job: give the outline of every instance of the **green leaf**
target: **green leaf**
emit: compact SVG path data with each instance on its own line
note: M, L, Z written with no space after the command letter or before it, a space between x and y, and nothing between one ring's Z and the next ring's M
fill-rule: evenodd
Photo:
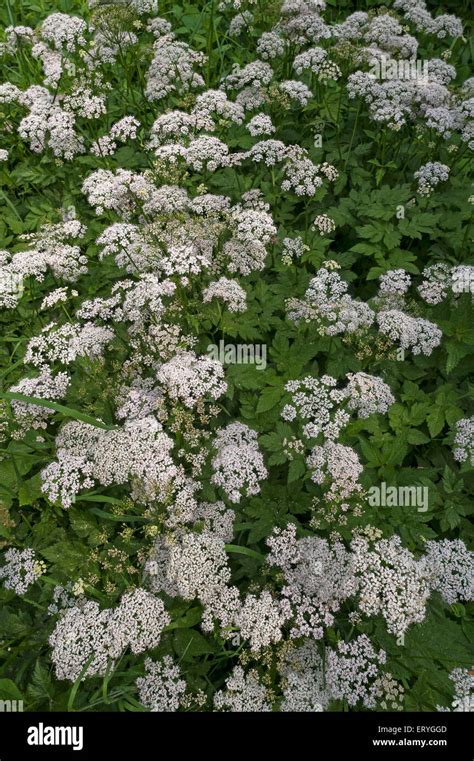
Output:
M23 696L21 692L16 685L12 680L7 678L2 678L4 679L0 679L0 699L5 700L5 699L22 700Z
M167 632L169 630L183 628L190 628L200 622L202 614L202 610L198 607L193 607L188 610L183 616L169 624L166 628Z
M450 374L458 365L463 358L471 353L471 348L467 346L463 346L458 343L450 340L446 345L447 356L446 365L446 373Z
M134 521L148 522L149 519L142 516L124 515L116 515L100 509L98 508L91 508L90 513L107 520L115 521L120 522L136 522Z
M176 654L183 660L188 660L194 657L214 653L216 647L210 642L200 633L193 629L176 629L173 639L173 644Z
M59 412L68 417L75 419L93 426L107 430L113 430L119 427L108 425L84 413L61 404L47 400L15 392L0 392L0 399L19 401L28 403L47 408Z
M279 402L282 397L283 391L282 386L277 386L275 387L267 387L261 392L259 400L256 408L256 412L259 413L265 412L274 408Z
M39 659L36 662L31 681L28 685L27 692L28 698L36 702L50 701L54 692L54 688L52 683L50 674L46 668Z
M435 406L432 410L427 417L427 423L431 437L434 438L440 433L444 426L445 420L444 410L441 407Z
M413 428L408 431L407 436L407 440L409 444L415 445L419 445L429 443L430 439L423 433L417 429Z
M30 505L44 495L41 489L42 481L39 473L21 484L18 494L19 506L25 506Z
M265 556L260 553L249 548L238 545L226 544L225 548L227 552L240 554L255 558L260 560L264 560Z
M288 471L288 477L287 482L290 483L296 481L304 475L306 471L306 467L304 462L300 459L295 459L290 461Z

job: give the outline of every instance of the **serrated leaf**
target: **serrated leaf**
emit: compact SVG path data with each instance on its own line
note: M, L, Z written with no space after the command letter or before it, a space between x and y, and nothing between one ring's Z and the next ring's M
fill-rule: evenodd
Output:
M432 438L436 437L440 433L444 426L445 420L444 410L439 407L435 406L432 410L428 415L426 419L430 434Z
M256 414L268 411L274 408L279 402L282 396L283 390L281 386L274 387L268 387L263 390L260 395L258 403L256 409Z
M0 699L5 700L5 699L22 700L23 696L20 690L12 680L7 678L2 678L4 679L0 679Z
M304 475L306 471L306 467L304 462L300 459L295 459L289 462L288 475L287 482L290 483L296 481Z

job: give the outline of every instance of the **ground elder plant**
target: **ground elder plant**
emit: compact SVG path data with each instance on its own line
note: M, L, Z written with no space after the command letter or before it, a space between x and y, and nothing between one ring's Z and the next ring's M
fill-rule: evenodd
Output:
M471 256L474 79L469 68L468 6L456 3L456 13L424 0L357 3L316 0L205 0L177 5L165 0L48 0L5 3L1 10L0 146L0 601L0 698L21 698L27 710L144 711L470 711L473 706L471 601L473 596L472 513L474 430L472 407L474 260Z

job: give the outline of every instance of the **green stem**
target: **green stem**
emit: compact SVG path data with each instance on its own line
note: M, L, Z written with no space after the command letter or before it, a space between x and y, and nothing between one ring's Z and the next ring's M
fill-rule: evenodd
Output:
M362 104L360 101L359 103L353 128L350 142L348 154L344 166L344 171L346 170L347 166L351 153L357 127Z

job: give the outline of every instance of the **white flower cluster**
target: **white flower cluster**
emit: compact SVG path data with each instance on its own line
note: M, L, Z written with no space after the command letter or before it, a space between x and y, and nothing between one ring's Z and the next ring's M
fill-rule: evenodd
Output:
M296 540L296 527L290 523L285 530L275 530L267 540L270 551L267 557L267 562L281 569L285 579L281 592L291 605L293 626L290 631L290 637L297 638L304 636L319 639L323 637L325 628L333 624L335 615L343 601L356 592L356 582L350 566L351 557L340 540L330 545L326 539L315 537L308 537Z
M162 385L165 391L173 401L181 401L187 408L192 408L204 401L207 396L216 401L226 391L227 385L224 379L224 369L220 363L205 356L198 356L192 352L182 352L177 354L160 368L157 375L157 379Z
M305 244L302 238L299 236L295 238L285 237L282 242L282 262L289 265L296 259L300 258L305 252L309 250L309 246Z
M157 247L147 242L142 231L136 225L124 223L114 223L105 229L97 239L97 244L103 248L99 256L100 260L110 255L114 256L117 266L125 269L127 273L134 274L158 266L161 256Z
M186 92L191 89L203 87L204 83L202 76L195 71L194 67L203 65L205 61L204 55L195 51L186 43L176 39L172 32L158 38L154 45L154 55L147 74L146 93L149 100L153 101L160 100L174 92Z
M318 230L321 236L329 234L335 231L336 227L335 221L328 216L328 215L325 214L316 216L313 222L312 229L314 230Z
M444 539L436 541L427 541L426 546L426 553L422 558L432 588L438 591L445 602L449 604L457 602L468 602L474 600L474 554L468 551L464 543L460 539L454 540Z
M454 294L467 293L474 295L474 266L468 265L458 265L460 266L453 267L451 271L451 288Z
M211 117L217 121L230 122L239 125L243 123L245 116L245 112L243 107L239 103L229 100L225 92L218 90L208 89L201 93L197 96L195 105L193 111L193 118L196 118L199 128L212 129L209 125L209 120Z
M129 222L113 223L99 237L96 242L102 247L102 256L114 255L117 265L134 274L148 269L165 276L199 274L202 270L217 266L246 275L255 270L263 268L267 252L266 246L277 232L267 208L244 208L240 203L231 208L227 198L206 193L191 200L185 191L176 186L163 186L157 190L144 176L118 170L117 174L104 170L100 170L89 177L84 184L84 190L99 213L105 208L114 209L126 219L143 203L143 213L163 216L163 221L138 226ZM228 229L233 235L223 243L219 262L215 261L220 239ZM216 152L209 146L208 158L215 163ZM186 151L190 150L205 138L192 141ZM186 216L177 221L175 212Z
M91 153L103 157L113 155L117 149L117 141L124 143L128 140L137 140L137 130L141 123L134 116L125 116L113 125L110 130L109 134L103 136L93 143L91 147Z
M214 696L214 706L217 711L244 712L271 712L271 706L267 698L266 689L260 682L258 674L255 670L251 670L245 674L241 666L235 666L231 674L226 680L226 689L217 691Z
M16 384L10 387L8 391L51 401L63 399L65 396L70 383L69 375L62 371L53 376L50 369L46 368L36 378L24 378ZM11 405L15 418L25 433L29 428L38 429L47 429L47 418L53 414L54 410L34 404L12 400Z
M30 276L39 282L44 282L46 273L50 270L56 278L70 282L76 282L82 274L87 273L88 258L83 255L79 246L66 243L68 239L72 240L84 238L85 227L77 219L71 219L57 224L42 225L36 233L21 236L32 248L11 255L7 252L0 252L0 300L4 301L4 306L13 308L21 296L23 279ZM5 287L7 283L11 284L9 289Z
M385 413L395 400L389 388L380 378L363 373L347 374L348 384L343 388L336 388L338 382L332 376L324 375L319 378L308 376L301 380L287 382L284 389L291 394L291 403L285 405L282 411L282 418L290 422L299 418L303 424L303 433L306 438L317 438L321 433L325 439L333 441L337 439L342 429L348 424L350 417L349 412L355 411L360 418L365 418L375 413Z
M349 399L348 404L348 409L357 411L358 418L366 418L375 413L385 413L395 401L395 399L388 385L378 377L366 373L360 372L355 374L349 373L347 376L348 380L347 391Z
M204 520L205 528L202 532L178 530L170 537L159 537L146 565L146 570L150 573L152 589L156 591L163 591L171 597L179 596L186 600L197 598L215 614L214 605L220 606L219 598L225 597L226 586L231 578L224 545L228 532L232 533L232 529L225 526L220 528L226 533L214 532L209 521ZM220 520L228 520L225 511L220 511ZM191 524L196 515L195 510L189 517ZM233 605L232 615L239 606ZM234 602L238 604L238 595Z
M301 646L286 649L278 665L282 685L283 699L278 710L286 712L320 712L326 709L331 700L346 701L351 707L362 704L366 708L386 707L387 702L395 709L400 709L399 699L403 696L403 689L384 668L387 654L382 650L376 651L366 635L361 635L349 642L340 641L336 648L326 646L324 662L315 642L307 638ZM264 712L272 710L271 697L260 680L257 670L251 669L246 674L241 666L236 666L226 684L226 689L217 691L214 698L214 704L217 709L235 712L253 711ZM464 677L463 681L464 693L467 681Z
M148 657L145 662L146 675L136 680L140 702L152 712L176 712L179 708L186 689L186 682L180 678L180 671L170 656L166 656L160 661L154 661Z
M286 580L280 593L291 603L293 627L290 631L290 637L308 636L318 639L322 637L325 628L332 625L335 614L345 600L352 598L357 600L358 610L369 616L380 616L385 619L388 631L397 636L403 635L411 625L422 622L425 618L427 601L432 591L436 589L447 603L472 600L473 594L473 558L461 540L431 541L427 543L427 552L419 560L403 546L398 536L372 542L360 535L353 539L348 551L339 539L330 542L318 537L296 538L296 527L290 523L284 531L276 529L267 541L271 551L266 558L268 563L281 569Z
M246 292L236 280L229 279L223 276L219 280L212 282L203 291L203 302L206 303L216 299L223 302L231 312L236 313L246 311Z
M474 701L474 678L471 669L454 668L450 674L450 678L454 686L453 710L457 712L471 712Z
M296 145L287 146L279 140L267 139L258 142L248 151L241 155L240 161L249 160L258 164L263 163L268 167L273 167L278 164L282 164L283 176L284 178L281 183L282 190L292 192L298 196L314 196L317 189L323 185L322 176L332 183L338 178L338 172L335 167L325 162L321 164L316 164L310 159L306 150Z
M113 210L126 218L137 209L138 204L149 201L155 186L142 175L120 168L115 171L100 169L89 175L83 183L82 191L87 197L89 204L94 207L98 215L103 214L104 210Z
M232 209L230 215L230 222L233 235L223 246L223 252L228 260L228 270L232 273L238 273L246 275L264 268L267 251L266 247L277 231L270 214L265 209L254 209L237 206Z
M158 6L158 0L112 0L113 4L120 6L128 6L140 14L156 13ZM101 5L102 0L88 0L90 9ZM152 21L156 21L158 19L152 19Z
M237 90L238 94L236 100L245 110L253 110L260 107L265 101L266 88L267 88L274 76L273 69L269 63L256 59L242 68L238 63L234 65L232 73L226 76L222 83L222 88L230 91Z
M341 430L347 423L349 419L348 414L341 410L332 410L345 399L345 393L335 387L337 382L335 378L325 375L320 378L307 377L301 380L289 381L285 386L285 390L291 394L291 404L285 405L281 413L284 420L292 421L299 417L304 423L303 433L308 438L316 438L321 432L326 439L337 439Z
M425 614L425 608L430 592L424 565L416 561L411 553L403 547L398 535L387 539L380 539L371 550L368 540L361 537L354 539L351 544L353 569L359 580L359 609L370 616L381 615L386 621L388 631L398 636L403 635L411 624L423 621Z
M58 362L64 365L72 364L78 357L87 357L91 359L101 357L106 346L113 339L114 334L110 329L88 323L83 326L73 323L66 323L61 326L53 322L46 326L39 335L31 339L28 343L24 360L25 362L39 368L46 368L48 364Z
M283 638L282 626L291 618L291 606L288 600L279 600L274 598L269 591L265 590L258 595L248 594L245 599L240 609L234 618L235 625L240 629L240 633L244 640L248 642L252 652L257 652L271 644L280 642Z
M8 251L0 251L0 307L8 309L14 309L17 305L23 294L24 289L23 276L20 272L16 271L17 267L12 265L12 257Z
M275 128L270 117L262 113L256 115L251 119L247 125L247 128L251 136L269 135L275 132Z
M239 10L241 9L243 4L245 4L245 0L220 0L218 7L220 11L224 11L228 9ZM247 0L247 4L251 5L255 4L258 0Z
M380 276L380 283L379 292L385 296L404 296L410 287L411 283L411 277L404 269L396 269L394 270L390 270Z
M243 495L248 496L257 495L260 491L260 482L266 478L268 474L257 441L257 433L242 423L236 422L218 430L213 442L213 448L217 453L212 462L213 472L211 482L223 490L231 502L239 503Z
M86 42L84 36L87 28L87 24L84 20L77 17L61 13L53 13L46 18L42 23L40 31L41 37L58 50L64 50L69 52L73 52L77 46L84 46Z
M382 649L377 652L366 635L362 634L350 642L339 641L336 651L330 648L327 655L326 670L326 679L329 690L333 698L347 701L349 706L354 706L361 702L367 709L374 709L382 694L378 677L380 667L386 663L386 654Z
M394 8L402 11L406 20L414 24L415 28L420 31L435 35L441 39L447 36L458 37L462 35L463 29L461 20L454 15L442 14L434 18L428 10L425 0L395 0Z
M284 35L292 42L302 46L308 43L314 44L331 37L332 33L331 27L327 25L320 15L320 12L325 9L326 5L325 0L285 0L281 8L281 13L280 26Z
M67 302L70 297L76 297L79 295L77 290L73 289L71 291L66 287L59 287L49 292L44 298L41 304L40 309L41 311L49 309L61 303Z
M104 486L112 484L128 484L130 480L139 482L136 488L143 498L163 500L169 497L176 485L180 483L180 473L171 456L173 441L163 430L162 425L152 416L131 420L126 420L123 427L115 430L106 430L76 421L65 424L56 438L57 460L46 467L41 473L43 484L42 489L51 501L61 503L64 508L70 507L80 489L92 486L95 480Z
M325 682L323 663L315 642L307 639L303 645L289 652L279 670L282 679L283 693L283 699L280 710L284 712L322 712L328 705L330 698Z
M234 515L233 511L228 511L222 503L211 504L203 503L185 515L185 522L193 524L190 528L177 528L172 535L159 537L145 568L149 575L152 588L155 592L163 592L172 597L178 596L186 600L198 599L204 607L201 628L207 632L213 632L217 623L223 638L230 638L236 626L236 617L242 609L238 588L229 584L231 574L224 543L232 537ZM247 618L240 618L240 624L245 626L248 634L258 647L258 631L253 632L252 626L256 625L255 620Z
M445 263L438 263L424 268L422 274L424 279L418 287L418 291L422 299L431 305L436 305L442 302L446 297L449 289L450 281L450 269Z
M341 75L341 70L336 64L328 59L328 55L326 50L320 47L313 47L297 55L294 60L293 67L298 75L301 75L304 71L308 70L317 76L318 79L323 81L329 79L337 80Z
M368 107L370 118L377 122L386 123L389 129L398 130L408 122L421 118L422 124L440 134L443 138L448 139L457 132L463 142L471 144L473 137L472 132L469 101L458 101L445 84L452 75L452 70L443 62L436 59L427 62L428 76L416 76L409 78L391 78L379 81L373 73L359 70L349 75L347 85L348 98L362 98ZM438 181L446 176L444 168Z
M165 112L158 117L153 124L151 130L151 139L148 145L149 149L156 149L163 145L176 143L185 144L185 139L195 137L203 130L212 131L215 129L215 124L208 111L202 104L202 100L205 95L208 101L211 91L207 91L198 97L195 109L192 113L176 110ZM221 95L226 99L225 94L219 93Z
M449 178L450 168L446 165L439 162L428 162L419 168L414 174L414 176L418 182L418 193L425 196L430 195L432 192L440 182L446 182Z
M456 460L460 462L470 462L471 465L474 465L474 416L470 418L463 418L456 423L456 431L454 439L454 443L456 446L453 453Z
M74 682L82 675L82 679L96 675L104 675L108 667L120 658L128 647L133 653L138 654L155 647L159 644L163 630L171 621L162 601L152 594L141 588L137 588L124 594L117 608L101 609L96 601L85 601L63 611L49 640L52 649L51 657L54 664L57 678Z
M442 332L435 324L425 319L413 317L397 309L388 309L378 313L377 320L379 331L393 341L399 343L400 348L404 350L409 350L415 355L423 354L428 357L436 347L440 345L442 337Z
M32 44L34 39L35 33L31 27L20 25L16 26L9 26L4 29L5 37L5 42L0 43L0 54L11 55L15 54L18 51L22 44Z
M286 80L279 83L278 86L279 91L291 101L295 102L302 107L306 106L312 97L312 92L305 83L295 80Z
M441 303L446 299L449 294L458 296L459 294L466 293L474 294L474 267L469 265L462 265L450 267L442 261L424 268L422 273L423 279L417 289L422 299L431 305L436 305Z
M365 303L354 299L347 293L348 285L336 272L332 272L323 266L311 281L304 296L304 300L289 299L287 303L289 319L295 321L316 322L318 326L318 332L322 335L334 336L343 333L353 333L371 326L375 317L373 310Z
M274 31L269 32L264 32L257 41L257 52L260 58L265 61L281 57L285 51L285 41Z
M248 31L252 28L253 16L252 12L245 10L243 12L235 15L231 20L229 26L229 36L237 36L241 34L243 30L248 30Z
M50 148L54 156L61 159L69 160L78 154L85 153L84 139L78 135L75 128L76 124L74 114L62 108L47 89L38 85L33 85L24 93L18 92L17 101L29 109L29 114L19 122L18 133L23 140L28 140L31 150L36 153L42 153L46 148Z
M6 589L14 591L18 595L24 595L28 589L46 570L43 561L38 561L34 549L28 548L21 551L10 547L5 553L4 558L6 562L0 569L0 580L3 580L3 584Z
M356 492L362 491L358 480L363 469L356 452L349 447L332 441L327 441L321 446L314 446L306 459L306 463L311 470L311 480L320 485L329 480L330 485L327 495L329 499L335 497L346 499Z
M174 283L166 279L160 281L156 275L149 273L139 275L136 281L127 280L118 282L112 289L112 296L104 305L107 313L107 307L113 308L117 305L116 309L110 316L117 321L130 322L129 333L133 334L143 331L145 325L152 319L157 322L162 318L168 307L167 300L174 295L176 287ZM83 302L81 309L77 312L78 316L88 319L94 316L94 302ZM90 304L90 314L84 314Z

